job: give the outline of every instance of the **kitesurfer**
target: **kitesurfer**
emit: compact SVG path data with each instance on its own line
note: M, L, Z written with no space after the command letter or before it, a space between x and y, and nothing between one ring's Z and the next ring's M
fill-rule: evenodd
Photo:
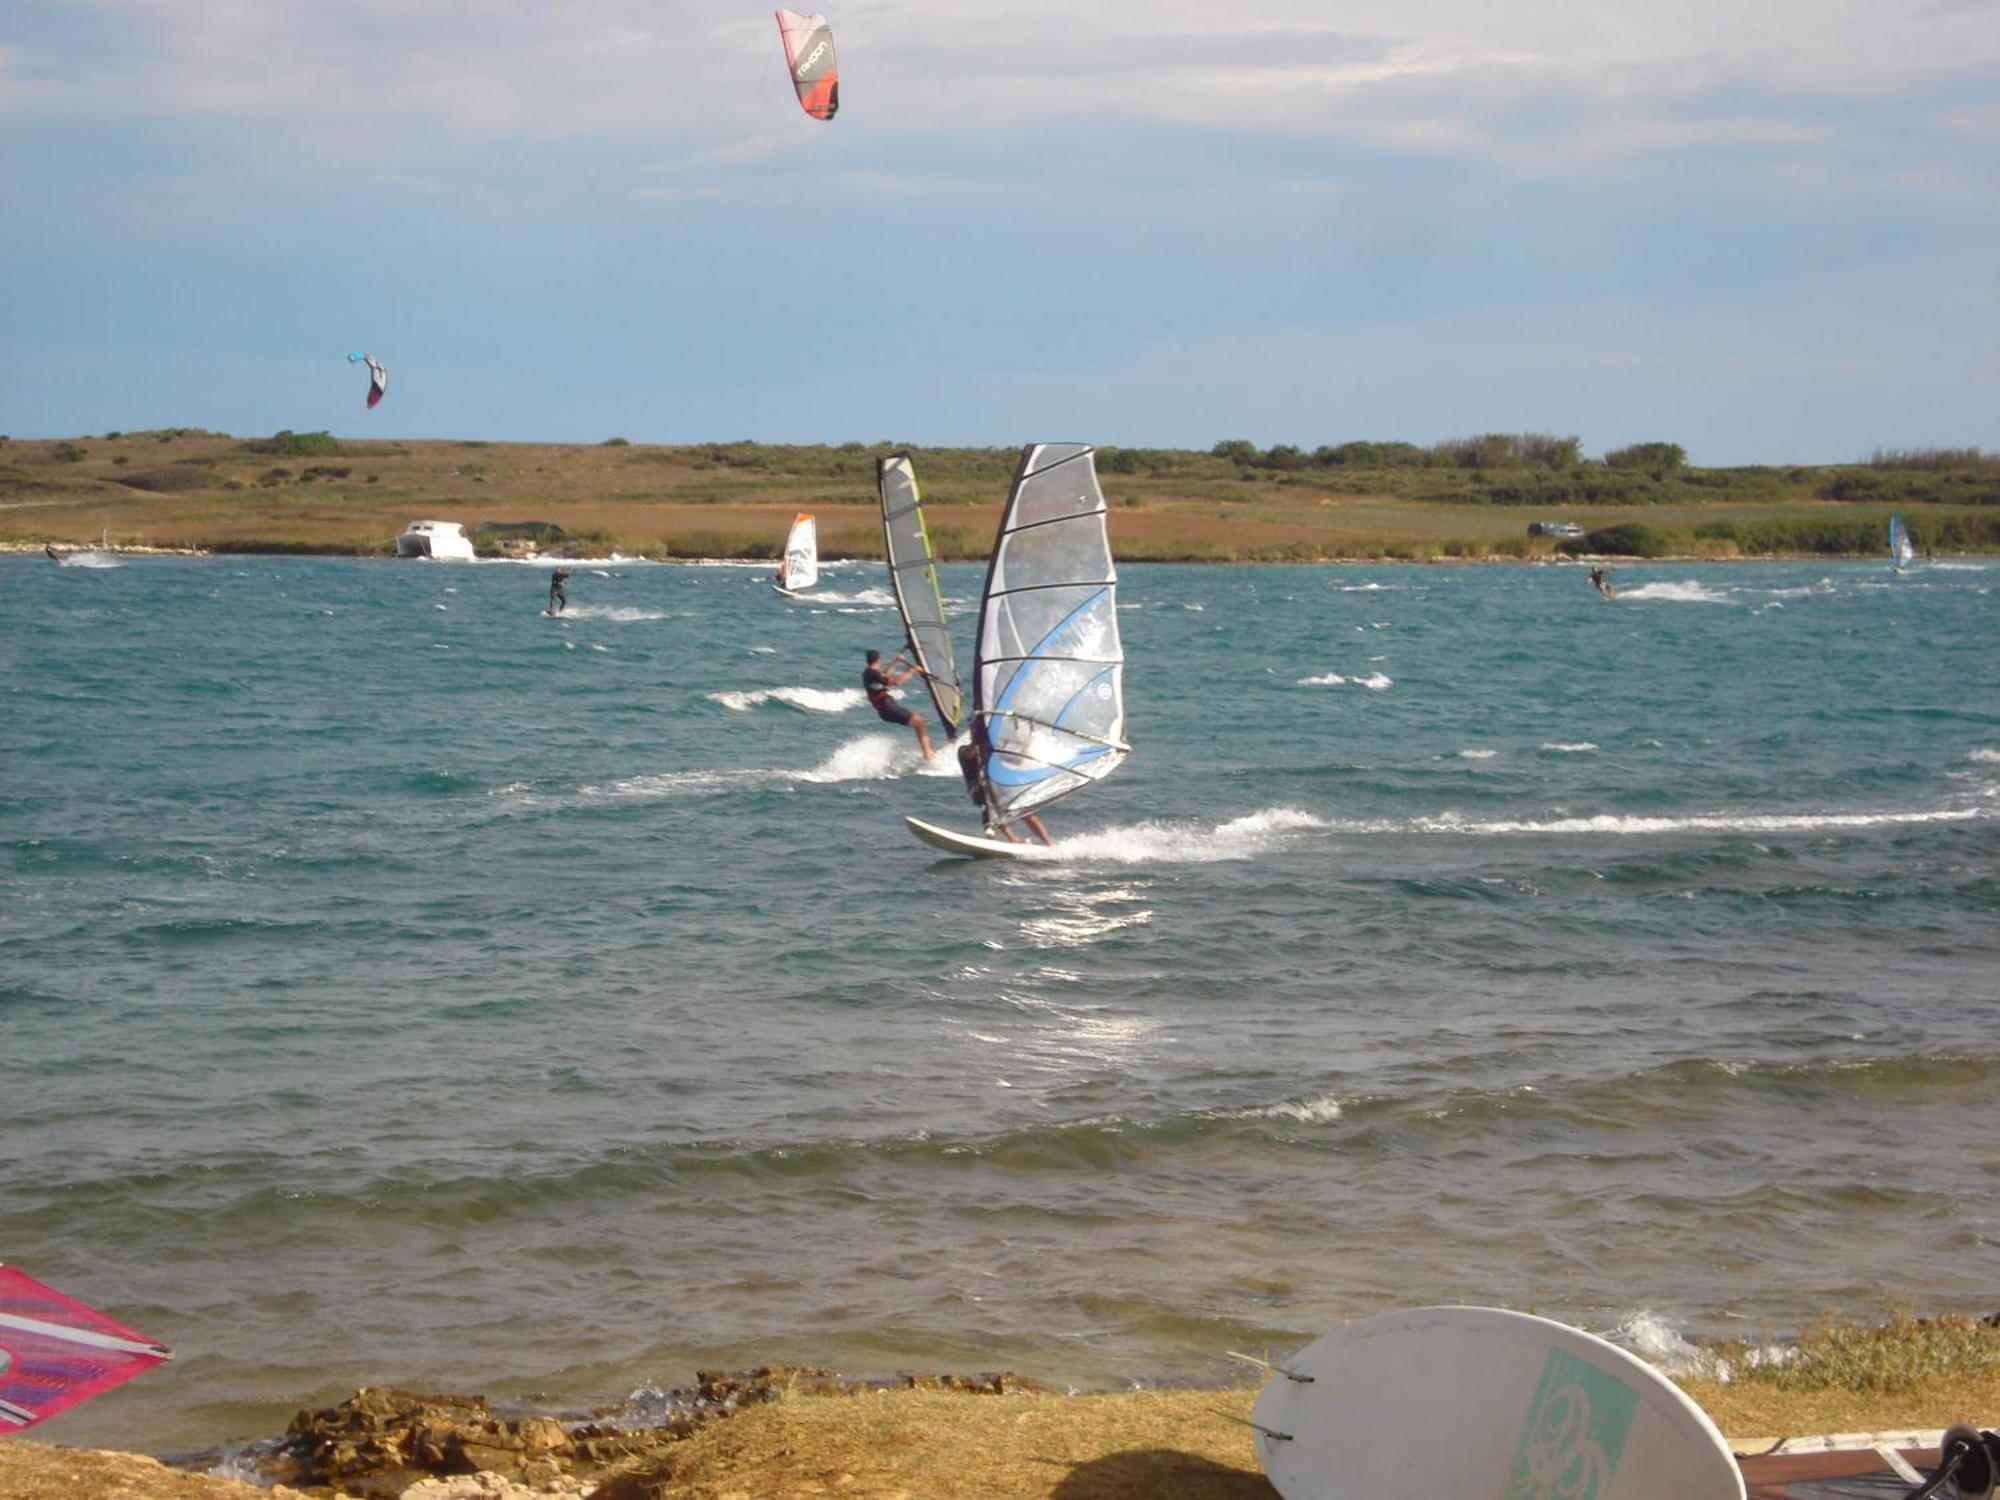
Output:
M62 558L55 548L52 543L45 543L45 553L50 560L60 566L62 562Z
M1593 565L1589 574L1589 582L1606 598L1614 597L1608 580L1608 571L1601 565Z
M553 571L549 588L548 614L559 614L565 610L567 602L565 584L572 574L568 567L558 567Z
M869 649L866 653L866 664L863 676L863 685L870 704L884 722L910 726L914 732L926 760L934 754L923 716L897 702L889 690L901 684L917 673L916 666L907 666L900 674L895 671L896 664L905 660L900 653L884 668L881 663L879 650Z
M1004 823L997 823L992 819L989 802L989 791L983 774L982 753L976 736L958 749L957 760L971 799L981 810L982 820L989 833L995 834L1009 842L1025 842ZM1052 846L1053 840L1039 819L1032 813L1026 813L1020 818L1045 846Z

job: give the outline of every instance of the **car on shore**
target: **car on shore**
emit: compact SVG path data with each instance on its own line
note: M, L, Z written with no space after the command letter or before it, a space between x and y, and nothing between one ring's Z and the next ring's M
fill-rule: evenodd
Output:
M1559 538L1574 538L1584 536L1584 527L1578 523L1559 521L1536 521L1528 524L1527 533L1531 536L1543 536Z

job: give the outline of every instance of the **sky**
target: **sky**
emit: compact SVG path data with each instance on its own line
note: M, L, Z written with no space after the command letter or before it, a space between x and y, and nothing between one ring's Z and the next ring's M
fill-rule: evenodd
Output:
M1436 441L1488 430L1576 434L1593 455L1636 440L1681 441L1697 463L1851 462L1880 447L2000 445L2000 0L1156 0L1143 7L1064 0L847 0L829 12L840 56L841 113L821 124L796 106L769 9L705 0L11 0L0 11L0 434L50 436L169 426L489 440L1019 443L1036 439L1204 448L1225 437L1308 447L1357 439ZM389 397L366 413L361 349L389 366Z

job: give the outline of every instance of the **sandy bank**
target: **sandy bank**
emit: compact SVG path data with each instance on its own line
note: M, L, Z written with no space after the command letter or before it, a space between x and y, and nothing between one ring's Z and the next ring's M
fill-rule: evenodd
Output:
M427 1475L409 1472L352 1478L337 1485L269 1488L175 1470L147 1457L65 1449L17 1439L0 1441L0 1495L10 1500L218 1500L400 1494L404 1500L769 1500L775 1497L838 1496L848 1500L1202 1500L1272 1500L1245 1423L1255 1392L1249 1389L1149 1391L1072 1395L1030 1390L878 1389L781 1380L767 1396L723 1420L686 1423L667 1441L634 1444L652 1451L564 1473ZM1732 1437L1739 1452L1762 1452L1777 1438L1811 1432L1931 1432L1959 1419L1990 1426L2000 1417L2000 1367L1973 1375L1917 1377L1891 1390L1839 1396L1692 1380L1685 1385Z

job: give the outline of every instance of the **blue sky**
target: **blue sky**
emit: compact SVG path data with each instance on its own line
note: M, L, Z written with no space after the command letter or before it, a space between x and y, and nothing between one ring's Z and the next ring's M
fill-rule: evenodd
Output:
M1580 434L1590 453L1651 437L1683 441L1698 462L1851 461L1876 446L2000 443L2000 0L1375 0L1085 7L1053 0L852 0L830 12L841 55L842 113L821 125L795 106L768 9L672 0L12 0L0 13L1 433L42 436L168 425L524 440L1021 442L1039 437L1200 448L1229 436L1302 444L1520 429ZM390 397L370 414L347 350L369 348L391 368Z

